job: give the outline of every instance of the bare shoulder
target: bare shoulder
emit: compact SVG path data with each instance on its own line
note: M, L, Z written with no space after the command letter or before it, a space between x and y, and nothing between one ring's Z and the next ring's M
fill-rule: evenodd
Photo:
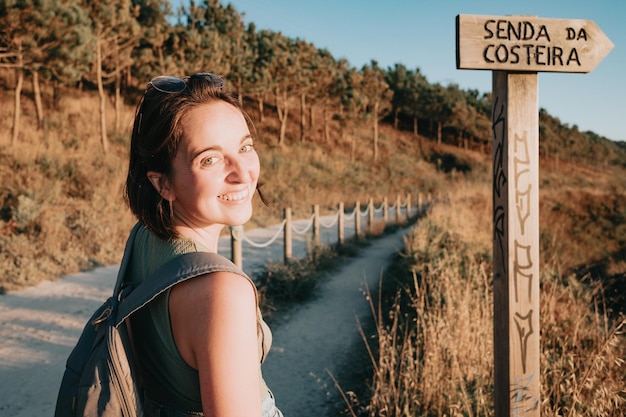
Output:
M184 304L200 301L204 304L211 302L220 302L220 300L226 299L233 303L238 301L256 303L256 290L253 283L248 278L232 272L224 271L217 271L197 277L176 285L173 289L171 295L173 301L181 297Z
M173 336L180 353L184 360L195 369L207 360L209 352L225 354L225 351L232 350L240 343L251 344L252 348L256 346L256 293L253 283L245 277L231 272L219 271L197 277L176 285L171 291L169 305Z

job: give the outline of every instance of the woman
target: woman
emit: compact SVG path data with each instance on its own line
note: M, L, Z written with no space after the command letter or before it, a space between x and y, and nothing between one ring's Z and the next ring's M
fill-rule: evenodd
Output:
M220 233L224 226L242 225L251 218L252 198L256 190L260 167L247 117L233 97L225 92L223 79L213 74L199 73L183 79L162 75L150 81L137 111L131 141L130 163L126 187L126 198L131 210L144 226L135 238L128 280L131 284L141 282L167 261L180 254L199 251L217 252ZM149 415L170 416L198 415L282 417L261 375L260 365L269 350L271 335L259 312L256 287L244 274L219 271L178 284L132 317L133 338L147 397L145 406Z

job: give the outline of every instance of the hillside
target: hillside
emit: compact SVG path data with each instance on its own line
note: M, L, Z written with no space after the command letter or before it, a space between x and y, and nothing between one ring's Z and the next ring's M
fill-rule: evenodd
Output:
M122 187L125 177L128 140L133 111L132 98L122 111L123 131L110 133L111 146L106 154L101 151L96 123L98 106L95 92L63 96L59 110L50 112L46 129L36 130L33 100L23 100L25 122L19 142L11 148L8 135L0 136L0 285L3 290L14 290L69 273L119 262L126 234L133 221L122 201ZM302 142L298 123L299 115L292 116L287 126L286 143L278 145L279 123L273 108L266 106L263 123L256 115L254 105L247 107L256 124L262 167L263 192L271 200L268 208L257 201L255 218L245 227L256 227L278 223L285 207L291 207L296 217L308 217L313 204L319 204L323 210L334 210L340 201L348 205L370 199L395 198L397 194L438 193L442 195L464 188L464 184L491 184L491 158L488 140L467 149L457 147L454 135L443 130L443 144L437 145L435 139L395 129L388 122L380 126L379 159L373 163L371 126L364 122L355 129L354 141L340 130L338 121L331 125L331 141L325 141L321 126L313 123ZM607 278L615 286L623 286L626 248L626 148L620 144L579 132L542 113L541 172L541 252L543 257L559 257L563 270ZM5 114L11 114L11 94L0 90L0 106ZM1 119L3 133L11 131L9 117Z

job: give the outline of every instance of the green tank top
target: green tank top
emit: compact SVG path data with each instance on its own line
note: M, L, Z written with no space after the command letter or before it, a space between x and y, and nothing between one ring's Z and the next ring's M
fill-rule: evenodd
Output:
M145 388L148 397L157 402L181 411L202 411L198 371L189 366L181 356L176 346L171 328L169 309L169 290L158 297L145 308L138 311L131 319L133 337ZM161 266L178 255L185 253L207 251L193 240L179 239L164 241L158 238L145 228L140 228L137 233L134 243L129 268L129 274L126 278L127 282L137 284L146 279ZM259 364L263 362L271 346L271 331L263 320L259 309L257 297L257 333ZM260 388L261 399L266 396L268 389L261 375Z

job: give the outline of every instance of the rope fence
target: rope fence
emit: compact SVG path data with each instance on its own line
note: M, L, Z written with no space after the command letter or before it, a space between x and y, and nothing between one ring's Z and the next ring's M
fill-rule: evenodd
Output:
M230 257L233 263L242 268L245 260L247 273L253 273L261 270L266 263L282 261L286 263L295 258L303 259L315 249L323 245L344 244L347 238L360 237L367 233L372 233L378 228L409 223L412 219L421 217L426 213L434 202L429 193L424 201L421 192L417 197L417 206L412 206L411 195L407 194L403 200L399 194L390 206L386 196L377 206L371 197L363 207L358 200L350 212L345 212L344 202L339 203L336 212L320 217L319 206L314 204L311 217L293 221L290 208L284 208L283 222L271 227L244 232L243 226L230 227L230 236L220 239L220 253L226 252L226 243L230 246ZM283 242L277 242L281 236ZM366 218L366 225L362 223Z

